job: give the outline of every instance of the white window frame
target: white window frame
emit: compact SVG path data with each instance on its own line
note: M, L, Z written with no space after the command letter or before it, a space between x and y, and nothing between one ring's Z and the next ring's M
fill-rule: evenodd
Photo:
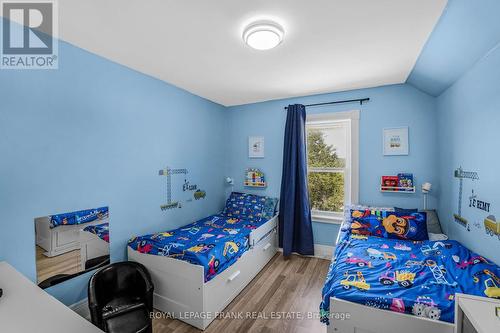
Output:
M351 124L348 127L348 145L345 172L343 167L344 174L344 182L345 204L357 204L359 200L359 123L360 113L358 109L352 111L312 114L307 114L306 121L306 130L309 125L326 125L338 122L343 122L347 121ZM344 221L344 216L343 212L328 212L311 210L312 220L318 222L336 224L340 224Z

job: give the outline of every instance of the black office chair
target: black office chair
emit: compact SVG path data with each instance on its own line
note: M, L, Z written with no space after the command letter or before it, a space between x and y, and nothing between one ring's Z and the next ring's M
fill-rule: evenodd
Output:
M88 292L88 299L92 323L106 332L135 333L152 333L152 321L150 315L153 310L153 293L154 287L148 271L143 265L135 262L117 262L100 269L93 275L89 281Z

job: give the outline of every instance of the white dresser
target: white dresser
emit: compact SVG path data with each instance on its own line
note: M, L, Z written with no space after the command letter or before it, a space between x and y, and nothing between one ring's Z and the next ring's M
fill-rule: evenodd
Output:
M0 332L32 333L30 332L43 333L97 333L102 331L45 292L16 270L6 262L0 262L0 286L3 290L3 295L0 299Z
M498 317L496 308L500 306L500 300L489 298L457 293L455 300L455 311L456 333L493 333L500 332L500 317Z

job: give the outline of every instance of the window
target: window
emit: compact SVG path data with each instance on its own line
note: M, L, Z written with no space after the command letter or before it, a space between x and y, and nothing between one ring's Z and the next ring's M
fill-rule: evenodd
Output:
M349 203L356 203L358 199L358 150L359 114L358 110L350 112L341 112L325 114L318 114L308 115L306 124L307 144L308 178L309 196L313 220L321 222L334 223L341 223L343 218L343 210L345 205Z

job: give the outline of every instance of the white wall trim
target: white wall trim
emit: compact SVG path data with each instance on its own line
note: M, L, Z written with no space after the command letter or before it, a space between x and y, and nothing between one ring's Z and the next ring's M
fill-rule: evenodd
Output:
M305 257L313 257L321 259L331 260L333 256L333 254L335 250L335 246L331 246L318 244L314 244L314 256L303 256ZM279 248L278 250L279 252L283 252L283 248ZM294 252L292 253L295 254L302 256L302 255L301 255Z
M82 300L69 306L69 308L84 318L89 321L91 320L90 315L90 313L88 303L88 299L86 298Z
M323 245L319 244L314 244L314 250L315 254L314 257L330 260L332 258L335 248L334 246Z

